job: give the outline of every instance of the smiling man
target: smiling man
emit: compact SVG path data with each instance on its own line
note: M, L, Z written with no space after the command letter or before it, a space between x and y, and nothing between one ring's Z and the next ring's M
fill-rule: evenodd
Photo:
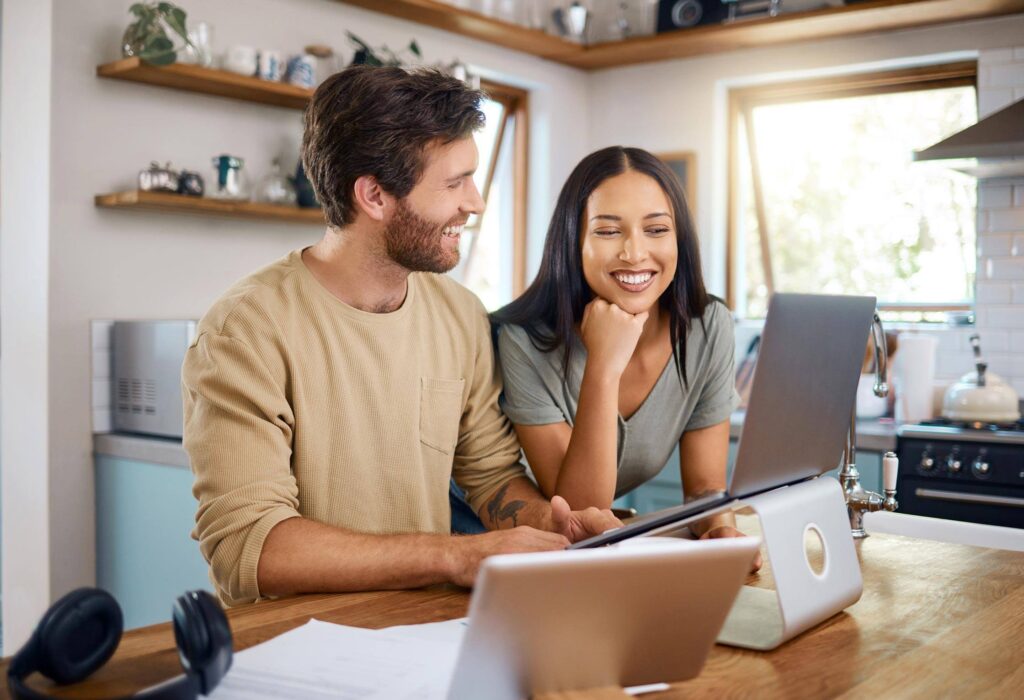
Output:
M556 549L619 524L607 510L572 511L562 498L547 501L524 475L515 434L496 403L500 392L485 309L471 293L444 275L458 263L461 227L484 206L472 177L479 160L472 133L482 126L481 93L440 72L357 66L332 76L318 89L307 110L302 159L329 223L323 239L241 280L205 316L184 364L185 444L196 477L194 491L199 503L195 532L222 601L231 605L284 594L413 587L443 582L471 585L482 559L492 554ZM491 532L470 536L450 536L449 478L464 488L469 502Z

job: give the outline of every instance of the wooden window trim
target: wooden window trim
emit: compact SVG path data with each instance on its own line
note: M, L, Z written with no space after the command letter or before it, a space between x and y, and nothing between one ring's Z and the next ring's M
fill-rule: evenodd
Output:
M874 72L858 73L734 89L729 92L729 124L727 165L726 260L726 300L728 307L735 310L738 299L737 287L739 271L735 269L736 253L740 244L739 217L736 209L739 200L740 164L739 132L745 115L750 114L755 107L766 105L911 91L970 86L977 87L977 61L960 62ZM935 308L924 305L919 307L899 305L901 310L931 311Z
M526 287L526 274L528 195L529 157L529 92L516 87L487 80L481 80L481 89L493 100L501 103L504 108L503 121L499 128L497 143L489 164L482 194L486 202L493 179L509 121L512 120L513 152L513 274L512 278L513 298L519 296Z

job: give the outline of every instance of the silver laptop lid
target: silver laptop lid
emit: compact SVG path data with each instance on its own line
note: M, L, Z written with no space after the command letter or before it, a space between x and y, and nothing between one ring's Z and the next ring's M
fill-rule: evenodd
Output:
M824 473L838 466L854 406L859 375L876 303L875 297L775 294L771 299L729 493L735 497L741 497Z

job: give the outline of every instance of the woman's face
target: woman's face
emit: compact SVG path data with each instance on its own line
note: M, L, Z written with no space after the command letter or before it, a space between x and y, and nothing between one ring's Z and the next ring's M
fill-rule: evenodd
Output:
M637 171L628 170L602 182L588 198L584 211L581 252L584 277L593 293L633 315L651 309L672 281L677 265L677 236L672 207L666 195L656 180Z

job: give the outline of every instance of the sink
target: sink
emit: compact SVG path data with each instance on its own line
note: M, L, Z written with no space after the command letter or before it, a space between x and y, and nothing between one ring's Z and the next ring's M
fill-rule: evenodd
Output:
M884 533L957 544L961 544L1024 552L1024 530L1014 528L972 523L892 512L879 511L866 513L863 520L865 529L869 533Z

